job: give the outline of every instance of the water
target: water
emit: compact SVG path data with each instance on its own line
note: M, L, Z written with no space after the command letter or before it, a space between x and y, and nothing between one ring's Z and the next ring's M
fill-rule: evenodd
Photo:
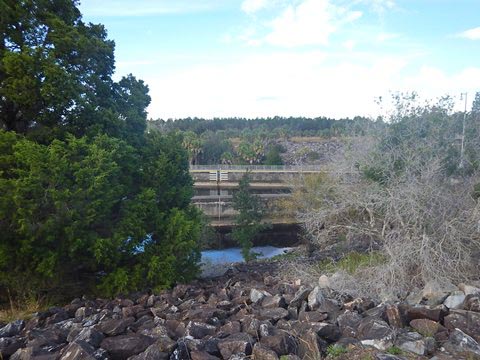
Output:
M208 250L202 251L202 257L201 262L208 264L224 264L236 262L243 262L243 258L241 254L241 248L227 248L229 249L215 250ZM254 253L259 253L258 259L266 259L289 252L292 248L287 247L281 248L270 246L259 246L251 248Z

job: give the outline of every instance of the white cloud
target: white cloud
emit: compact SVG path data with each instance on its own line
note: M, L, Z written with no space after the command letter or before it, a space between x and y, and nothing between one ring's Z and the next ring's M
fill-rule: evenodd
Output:
M401 35L400 34L392 33L379 33L376 38L377 41L380 42L386 42L390 40L398 39Z
M476 27L476 28L469 29L458 34L457 33L457 37L463 38L471 40L480 40L480 27Z
M215 117L242 116L249 117L276 116L328 116L336 118L355 115L377 116L380 110L373 100L380 95L388 99L390 91L410 91L415 90L425 97L432 98L448 93L452 95L466 91L473 94L480 81L480 68L469 68L451 74L433 67L413 67L412 57L382 56L378 54L363 55L353 52L334 55L319 51L307 51L303 52L284 51L260 55L246 55L233 61L213 62L155 75L145 79L151 88L152 103L149 109L149 116L155 118L177 118L195 116L210 118Z
M328 44L330 35L336 31L343 24L354 21L362 16L361 11L351 11L341 7L331 4L329 0L304 0L296 5L290 5L285 8L280 15L266 25L271 29L271 30L265 38L265 42L278 46L291 47L307 45L324 45Z
M244 0L241 5L241 7L242 11L247 12L245 13L251 14L263 9L267 7L271 1L272 0Z

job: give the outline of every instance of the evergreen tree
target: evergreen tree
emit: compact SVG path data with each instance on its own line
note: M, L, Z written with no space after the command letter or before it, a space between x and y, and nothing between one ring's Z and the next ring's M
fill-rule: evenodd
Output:
M239 183L239 189L233 194L233 208L238 211L238 215L235 218L235 224L232 233L232 237L241 247L242 255L246 261L254 260L258 254L252 252L253 240L260 232L269 226L261 222L264 215L264 210L260 198L252 193L250 187L250 175L247 171L241 179Z

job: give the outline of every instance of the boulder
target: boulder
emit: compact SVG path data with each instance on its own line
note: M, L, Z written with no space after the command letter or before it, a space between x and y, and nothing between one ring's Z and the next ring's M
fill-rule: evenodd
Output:
M267 296L271 296L271 294L267 292L262 290L258 290L253 288L250 292L250 296L249 296L252 303L257 303Z
M262 301L261 303L262 307L267 308L276 308L280 307L284 308L287 306L286 303L285 299L283 296L276 294L278 295L270 296L265 296Z
M12 322L11 322L4 326L0 329L0 338L7 337L12 337L20 334L20 333L23 329L25 326L25 321L21 320L16 320Z
M258 318L261 320L270 320L274 322L284 318L288 318L289 314L287 310L283 308L263 308L259 310L258 314Z
M95 360L94 354L95 350L91 345L84 341L79 340L74 342L73 342L68 345L61 351L61 355L60 360Z
M333 324L327 323L318 323L320 324L315 324L315 328L317 328L317 334L323 339L330 343L331 343L335 342L339 340L342 334L338 326Z
M277 360L279 359L278 355L274 351L263 345L259 343L256 343L253 348L252 355L253 360Z
M452 310L449 315L444 318L444 324L446 328L451 330L458 329L467 334L473 337L478 341L480 340L480 313L476 312L461 310Z
M123 334L128 326L133 324L135 322L135 318L131 317L127 317L129 318L113 319L108 320L101 322L98 326L98 330L102 332L108 336L115 336Z
M253 338L249 335L245 333L239 333L237 334L233 334L224 339L221 339L218 343L218 347L221 354L224 359L228 359L235 354L242 353L246 355L250 355L252 353L252 349L254 342Z
M213 355L212 355L205 351L192 351L190 354L190 356L191 360L219 360L219 358Z
M16 337L8 337L0 338L0 359L5 359L9 357L13 354L19 349L25 346L25 339L18 336L14 336Z
M463 309L470 311L480 312L480 295L478 294L468 294L465 299L463 305Z
M399 310L398 306L394 304L388 304L385 309L385 314L387 318L387 320L390 326L394 328L401 328L404 326L404 322Z
M424 336L428 336L431 337L435 335L436 333L445 329L441 324L432 320L426 319L415 319L410 322L410 326L419 333Z
M300 287L300 288L295 294L292 300L290 301L289 306L294 307L299 307L302 303L302 302L306 300L311 291L311 288L303 286Z
M468 353L472 355L480 356L480 346L478 342L474 339L459 329L454 329L451 333L449 339L443 346L447 351L455 353Z
M209 335L214 335L216 331L216 327L211 325L199 322L191 321L187 324L186 331L186 336L191 336L196 339L201 339Z
M260 343L267 348L272 350L278 355L286 355L294 352L297 347L297 344L294 337L284 331L280 331L277 335L266 336L261 338Z
M100 332L93 328L83 328L78 334L75 338L74 341L83 341L87 343L95 348L99 347L104 338L104 335Z
M311 310L315 310L319 308L319 307L325 300L324 296L320 287L318 286L317 286L309 293L307 298L308 306Z
M363 345L372 346L382 351L384 351L393 345L393 332L392 330L385 321L375 318L366 318L361 321L358 328L357 337Z
M302 333L299 337L298 346L298 350L297 355L302 359L322 359L322 352L324 352L328 346L326 342L320 338L314 330L310 329Z
M155 340L149 337L141 335L121 335L117 336L109 337L103 340L101 344L101 348L105 349L108 353L111 359L117 360L125 359L131 356L136 355L146 350Z
M466 297L463 291L454 291L447 297L443 303L448 309L462 309L465 298Z
M357 337L357 330L359 325L363 318L356 312L346 310L346 312L338 316L337 321L338 324L343 336L348 337Z

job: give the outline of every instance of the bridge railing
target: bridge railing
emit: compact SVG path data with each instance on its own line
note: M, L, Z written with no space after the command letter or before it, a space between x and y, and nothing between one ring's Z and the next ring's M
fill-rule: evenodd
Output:
M254 171L295 171L299 172L312 171L321 171L322 167L319 165L229 165L220 164L216 165L190 165L190 171L214 171L218 170L223 171L245 171L249 170Z

